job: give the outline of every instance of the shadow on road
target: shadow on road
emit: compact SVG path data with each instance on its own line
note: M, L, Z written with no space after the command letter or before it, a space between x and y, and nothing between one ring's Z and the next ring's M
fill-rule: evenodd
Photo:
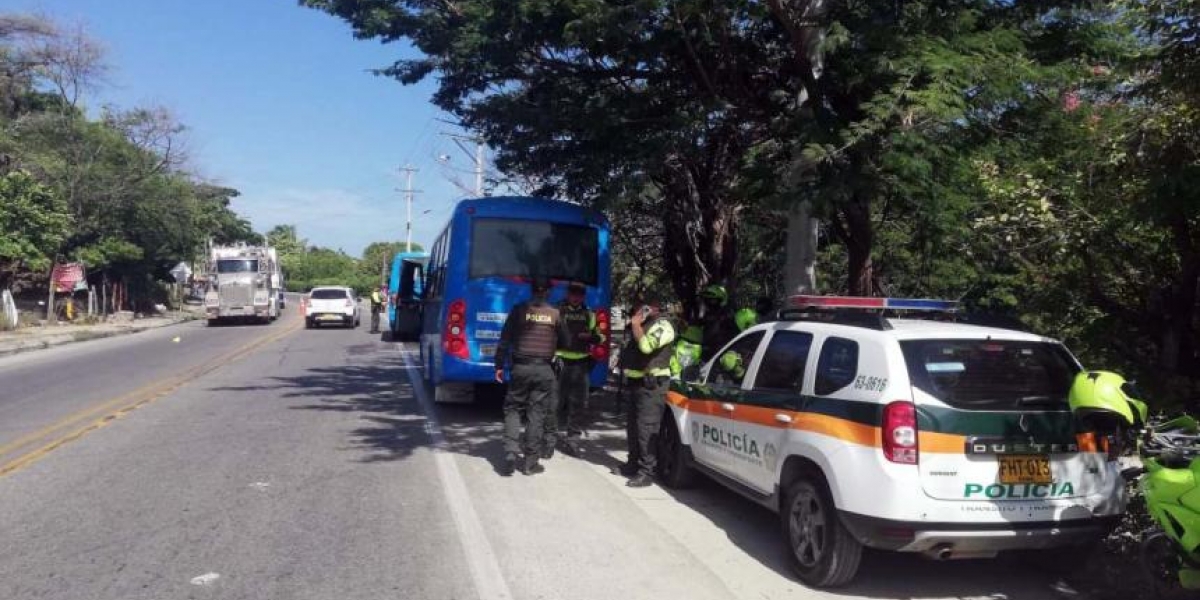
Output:
M366 463L402 460L410 456L417 448L430 446L430 439L425 427L425 417L413 397L410 383L403 374L404 366L397 355L385 356L376 355L377 345L371 343L347 347L352 364L311 368L300 375L268 378L260 385L211 388L215 392L241 392L258 391L269 392L281 398L305 399L309 402L288 406L293 410L347 413L359 413L363 425L351 431L351 449L366 453L358 461ZM358 364L353 363L355 355L369 359Z
M935 562L916 555L886 552L866 551L859 575L854 584L841 589L824 591L834 597L861 598L965 598L984 600L1010 600L1053 597L1048 589L1051 582L1044 572L1030 571L1027 563L1007 557L990 560ZM747 500L707 478L700 475L692 488L678 490L662 487L679 504L702 516L723 532L728 540L747 555L784 578L796 581L786 556L777 515ZM588 425L591 435L584 440L584 460L608 469L620 464L625 455L624 417L612 393L599 393L592 396Z
M419 367L407 367L400 353L374 340L344 348L348 364L311 368L298 376L271 378L260 385L214 388L220 392L271 391L281 397L308 401L288 407L293 410L358 414L363 424L351 431L351 448L362 455L355 460L366 463L406 460L417 449L431 445L425 419L410 382L422 385ZM917 556L869 552L854 586L825 592L833 597L862 598L964 598L994 600L1050 598L1047 578L1014 560L932 562ZM705 518L744 554L789 581L796 581L788 565L776 515L701 476L693 489L666 491L680 506ZM494 395L468 405L438 405L434 407L449 451L486 460L498 471L503 459L502 397ZM581 442L584 452L580 459L608 469L619 465L625 450L624 418L612 393L595 393L591 399L583 424L588 433ZM557 456L554 461L573 459Z

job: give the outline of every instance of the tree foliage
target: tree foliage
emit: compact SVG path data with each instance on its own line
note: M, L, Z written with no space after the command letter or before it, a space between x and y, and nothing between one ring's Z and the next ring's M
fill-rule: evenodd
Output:
M618 293L638 296L665 279L686 306L707 281L725 282L741 297L777 293L786 211L796 201L810 201L821 220L821 279L827 291L943 296L1070 341L1090 364L1156 375L1160 392L1197 397L1197 291L1200 274L1200 141L1198 8L1196 0L1051 1L929 0L887 3L844 0L569 2L463 0L447 4L412 0L301 0L350 22L358 37L411 41L424 55L379 70L408 84L436 76L435 102L496 147L498 167L520 180L541 182L544 192L605 208L613 221Z
M13 277L19 270L26 269L43 271L47 269L54 252L66 238L70 224L70 218L62 204L48 187L38 182L28 172L16 170L0 175L0 236L0 289L7 289Z
M80 105L87 92L102 82L106 69L101 45L78 29L67 29L42 18L0 13L0 169L17 198L25 198L25 204L5 206L0 212L30 211L30 198L52 199L53 208L39 209L48 221L23 220L27 242L13 241L24 256L8 260L9 280L31 277L30 269L41 270L40 263L52 260L83 260L96 278L92 283L119 282L135 283L128 300L133 307L144 307L154 300L156 281L169 281L168 271L176 262L194 260L208 241L227 243L260 239L247 222L232 211L229 204L238 191L197 180L184 171L186 157L181 141L184 128L163 108L104 109L97 119L88 119ZM66 218L55 217L61 209ZM11 234L6 223L2 233Z

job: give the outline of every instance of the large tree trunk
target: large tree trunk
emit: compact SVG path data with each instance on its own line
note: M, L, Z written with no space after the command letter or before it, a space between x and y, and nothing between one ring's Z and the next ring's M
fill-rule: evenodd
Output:
M834 217L834 233L846 247L848 258L848 267L847 292L853 296L871 296L875 294L873 262L871 254L874 240L873 223L871 219L871 201L859 193L839 208L840 218Z
M788 214L786 241L786 257L784 269L784 295L801 294L813 294L817 291L815 266L817 255L818 233L818 222L811 214L811 202L805 201L796 205Z
M1195 353L1195 327L1197 296L1197 287L1200 283L1200 259L1186 215L1178 215L1172 225L1173 238L1180 260L1180 271L1178 280L1171 288L1166 304L1165 325L1161 339L1160 356L1160 365L1165 371L1181 376L1196 377L1197 360Z
M733 292L736 282L733 278L737 261L737 207L725 196L724 191L711 189L712 179L698 177L693 169L680 166L671 170L671 175L660 184L667 210L663 214L664 245L663 256L665 270L670 275L673 288L682 305L684 318L691 321L699 317L698 295L703 288L714 283L725 285Z

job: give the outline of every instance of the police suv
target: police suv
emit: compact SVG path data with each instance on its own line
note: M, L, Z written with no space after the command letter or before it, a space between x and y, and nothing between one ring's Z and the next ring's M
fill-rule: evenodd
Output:
M1002 551L1021 550L1069 557L1082 546L1095 542L1112 529L1127 503L1118 464L1101 439L1078 431L1067 403L1069 389L1081 366L1059 341L1024 332L952 322L954 302L910 299L799 296L789 299L788 319L748 328L698 371L673 384L659 444L659 475L668 486L685 486L698 471L779 513L789 559L804 584L827 588L848 583L857 572L863 547L921 553L939 559L991 557ZM891 311L931 311L935 318L890 318Z

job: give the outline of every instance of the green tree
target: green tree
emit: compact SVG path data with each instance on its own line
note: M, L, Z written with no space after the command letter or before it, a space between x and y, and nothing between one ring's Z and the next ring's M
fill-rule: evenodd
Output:
M798 109L799 80L789 61L783 32L762 3L746 0L718 3L696 0L619 3L547 3L541 0L518 0L500 3L484 0L439 4L420 1L306 0L302 3L347 19L359 37L378 37L388 42L407 37L427 56L399 62L380 71L411 85L436 71L439 87L432 100L486 138L497 150L496 165L523 180L543 182L538 195L553 195L607 209L631 193L645 193L657 203L651 217L659 221L664 234L657 252L677 294L691 310L698 290L712 280L735 286L738 214L756 204L759 195L747 193L745 175L760 146L774 141L771 125L781 115ZM772 177L763 177L757 187L768 187Z
M179 138L185 128L166 110L154 107L122 111L106 107L97 119L90 119L79 106L84 93L102 80L105 69L99 46L81 33L65 31L46 19L0 14L0 164L24 170L46 188L71 218L57 253L66 258L83 258L105 283L112 281L134 284L130 303L144 309L161 295L158 282L169 279L168 268L182 260L193 260L208 239L222 243L257 240L248 223L233 212L229 203L237 191L200 182L181 170L185 158Z
M386 281L390 276L392 261L396 254L406 251L406 244L402 242L374 242L364 248L362 256L358 263L360 276L366 281L373 281L377 286L382 281ZM412 247L412 252L423 252L421 245L414 243Z
M70 225L70 216L48 187L38 182L26 171L14 170L0 176L0 238L0 289L9 289L13 278L21 269L42 270L47 269L66 238Z
M267 244L276 248L277 252L281 257L296 256L305 252L307 248L307 240L300 238L295 225L277 225L266 233L265 238Z

